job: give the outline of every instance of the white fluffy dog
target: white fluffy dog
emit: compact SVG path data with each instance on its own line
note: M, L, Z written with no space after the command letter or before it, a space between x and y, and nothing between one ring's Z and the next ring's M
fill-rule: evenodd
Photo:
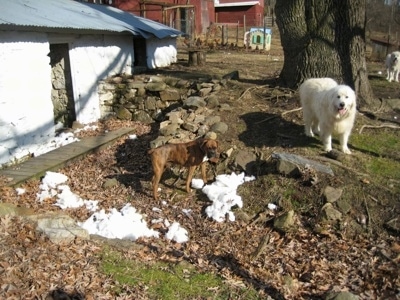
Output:
M392 81L399 82L398 77L400 70L400 51L395 51L387 55L385 63L386 68L387 72L387 76L386 79L390 82Z
M315 133L319 135L324 145L324 150L328 152L332 150L332 133L338 133L342 151L347 154L352 154L347 145L347 143L353 127L356 113L356 96L354 91L347 85L338 85L336 81L330 78L313 78L305 81L299 88L300 99L303 111L303 116L305 124L305 135L313 137Z

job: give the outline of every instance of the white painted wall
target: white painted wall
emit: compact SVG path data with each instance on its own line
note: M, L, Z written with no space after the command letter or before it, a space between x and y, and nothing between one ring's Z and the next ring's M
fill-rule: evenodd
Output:
M177 53L176 38L168 38L160 40L161 39L154 38L146 40L147 64L148 68L153 69L165 67L177 62Z
M49 36L45 33L23 32L10 32L0 31L0 166L21 158L34 152L40 144L48 142L55 134L53 106L51 98L51 70L49 54ZM50 34L50 41L57 43L68 43L70 47L70 60L77 119L81 123L86 124L97 121L100 117L99 98L97 91L97 83L108 76L121 73L131 74L134 57L132 36L128 35L124 36L82 35L78 36Z
M97 121L100 117L100 105L97 87L99 80L103 79L109 76L121 73L131 74L134 60L133 43L131 36L120 36L84 35L76 38L70 45L70 59L76 115L78 123L86 124Z
M134 59L133 39L131 35L78 35L50 33L0 31L0 166L34 153L33 149L37 149L38 145L44 144L53 138L55 134L53 107L51 96L51 70L49 54L50 48L50 43L68 43L76 114L78 123L87 124L97 121L100 117L100 103L97 89L99 81L113 75L122 73L131 74L133 69ZM147 41L147 66L152 69L168 66L177 61L176 38L159 40L155 38Z
M14 158L18 159L30 153L27 149L34 144L43 142L54 136L54 124L53 105L51 99L51 71L49 54L49 46L46 35L38 33L33 36L29 33L19 32L8 32L0 31L0 155L0 166Z

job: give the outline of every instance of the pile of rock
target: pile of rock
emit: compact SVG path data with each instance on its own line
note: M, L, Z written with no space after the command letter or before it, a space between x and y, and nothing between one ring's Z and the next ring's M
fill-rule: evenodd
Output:
M152 142L151 147L155 147L170 142L182 142L190 140L198 136L203 136L207 134L212 138L227 131L228 127L217 114L218 111L232 109L226 104L221 105L216 94L226 85L227 79L215 80L201 80L193 81L158 75L150 76L141 75L129 76L119 75L102 82L99 86L100 103L102 118L114 114L118 119L139 121L143 123L152 123L156 121L160 122L160 136Z

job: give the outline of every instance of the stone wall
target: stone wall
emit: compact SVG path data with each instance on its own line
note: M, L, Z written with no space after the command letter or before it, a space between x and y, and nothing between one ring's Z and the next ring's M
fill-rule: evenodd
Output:
M68 53L68 44L55 44L50 46L50 63L52 68L51 75L52 89L51 96L54 109L54 122L56 123L61 122L65 127L70 127L75 119L76 119L74 102L73 98L70 65Z
M225 133L228 128L226 124L222 122L217 114L220 109L229 109L229 106L220 106L217 95L218 91L226 85L226 80L187 80L157 75L152 76L140 75L131 76L119 75L100 82L99 87L100 108L102 118L112 115L120 119L138 121L146 123L160 122L160 136L152 142L151 148L170 142L183 142L208 134L212 137Z

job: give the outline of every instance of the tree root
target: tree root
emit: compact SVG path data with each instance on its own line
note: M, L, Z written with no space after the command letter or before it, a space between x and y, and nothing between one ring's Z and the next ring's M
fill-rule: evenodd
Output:
M264 86L259 86L251 87L247 88L237 100L239 101L240 100L246 95L249 91L263 88L267 88L270 86L268 85L262 85Z
M286 111L285 110L282 114L281 112L281 116L283 116L289 113L297 111L302 110L302 107L301 107L294 109Z
M359 133L361 134L364 128L369 128L376 129L383 128L387 128L400 129L400 126L397 126L388 124L385 124L377 126L369 125L364 125L360 128Z
M367 223L364 225L368 226L369 233L371 233L371 226L370 226L372 222L372 220L369 210L367 203L367 201L365 197L364 198L364 203L366 210L367 216L368 220L367 218Z
M270 238L270 234L268 233L262 237L258 246L256 250L252 253L250 258L252 262L253 261L256 260L259 256L265 249L268 244L269 244Z
M363 173L359 172L358 171L344 165L340 162L326 157L317 157L316 160L320 160L326 162L331 163L342 168L346 170L354 173L359 176L366 177L370 177L370 175L368 174Z
M297 111L302 110L302 107L298 107L300 108L296 108L291 110L285 111L279 115L282 117L287 114L293 112ZM269 117L265 119L255 123L253 124L259 124L270 120L279 117L276 115Z
M279 117L276 115L269 117L265 119L255 123L253 124L259 124L273 119Z

